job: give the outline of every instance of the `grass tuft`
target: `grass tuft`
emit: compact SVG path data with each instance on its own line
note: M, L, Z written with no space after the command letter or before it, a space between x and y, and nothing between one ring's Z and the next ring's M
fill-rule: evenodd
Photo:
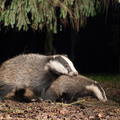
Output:
M87 76L89 78L90 78L97 81L104 82L108 81L113 82L120 82L120 74L86 74L88 75L84 75Z

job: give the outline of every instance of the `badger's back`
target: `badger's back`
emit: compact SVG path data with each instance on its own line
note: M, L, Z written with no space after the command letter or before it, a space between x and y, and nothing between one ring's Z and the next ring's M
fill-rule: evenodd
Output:
M76 92L77 93L83 89L85 89L85 86L90 85L92 84L90 83L95 83L95 81L91 80L86 77L82 76L83 75L74 76L70 77L72 76L63 75L61 76L53 82L51 86L50 85L50 89L55 90L55 91L60 93L60 91L62 95L63 92L71 92L75 93Z
M0 81L4 82L8 84L11 84L12 86L16 85L14 86L23 87L28 87L33 86L31 87L38 85L39 83L41 84L45 84L41 82L45 82L43 81L38 81L44 79L45 76L50 74L49 73L49 72L44 71L44 66L48 60L48 57L43 55L35 54L30 54L26 55L22 54L24 55L20 55L6 61L1 65L0 70Z

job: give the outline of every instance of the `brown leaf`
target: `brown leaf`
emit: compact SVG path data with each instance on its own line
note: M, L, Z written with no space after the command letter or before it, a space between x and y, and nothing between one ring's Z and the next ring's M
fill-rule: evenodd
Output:
M61 112L59 113L64 115L68 113L68 110L65 108L63 108L59 111Z

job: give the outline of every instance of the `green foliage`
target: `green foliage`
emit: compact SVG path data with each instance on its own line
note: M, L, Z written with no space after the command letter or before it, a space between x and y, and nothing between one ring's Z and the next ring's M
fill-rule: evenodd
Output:
M87 74L86 76L94 80L96 80L102 82L109 81L116 82L120 82L120 75L118 74L97 74L99 73L95 74L94 73L92 74Z
M102 7L99 5L106 3L99 0L1 0L0 3L0 25L3 24L8 27L9 26L13 28L15 27L19 30L23 29L24 30L28 30L29 26L30 27L35 30L41 29L39 30L41 30L45 27L50 30L52 30L55 34L57 31L58 20L63 22L59 23L62 25L68 23L70 23L74 29L79 30L80 27L86 23L86 18L90 16L95 16L96 14L96 9L100 9ZM107 4L104 6L107 8L109 3L108 1ZM107 0L102 0L105 1Z

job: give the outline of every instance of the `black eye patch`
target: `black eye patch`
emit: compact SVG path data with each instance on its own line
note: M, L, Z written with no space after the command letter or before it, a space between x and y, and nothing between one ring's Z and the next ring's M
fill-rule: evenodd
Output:
M105 98L103 90L100 85L99 83L94 83L94 85L96 85L98 87L102 94L104 98Z
M71 72L72 71L69 65L66 61L66 60L61 57L62 56L58 56L53 59L55 60L62 64L68 71L69 72Z

